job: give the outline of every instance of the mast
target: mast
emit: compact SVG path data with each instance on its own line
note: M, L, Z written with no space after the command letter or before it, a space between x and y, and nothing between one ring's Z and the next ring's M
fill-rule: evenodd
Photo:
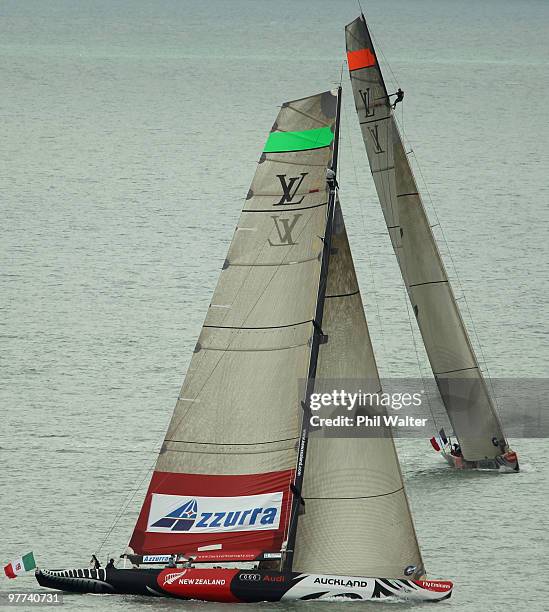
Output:
M334 219L336 206L336 196L337 188L334 181L334 187L329 189L328 203L326 215L326 225L324 233L320 273L313 328L310 359L306 383L305 399L302 404L303 411L295 475L292 489L293 495L290 513L290 518L286 552L283 560L282 567L285 571L292 571L293 560L300 509L302 502L301 494L304 480L309 428L311 414L310 401L311 395L314 391L320 344L326 340L322 330L322 326L330 257ZM334 139L330 167L337 176L337 171L341 102L342 89L340 85L337 90L337 102L335 122Z
M465 459L471 461L495 458L505 453L509 448L496 412L495 406L480 368L451 286L396 124L385 84L364 16L362 15L346 27L347 55L356 108L372 173L390 236L439 391Z

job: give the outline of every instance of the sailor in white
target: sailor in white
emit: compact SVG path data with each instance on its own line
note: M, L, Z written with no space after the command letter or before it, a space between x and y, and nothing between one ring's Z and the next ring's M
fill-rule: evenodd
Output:
M338 184L336 178L336 174L332 168L328 167L327 166L326 173L326 181L331 191L332 191L336 188L338 188Z

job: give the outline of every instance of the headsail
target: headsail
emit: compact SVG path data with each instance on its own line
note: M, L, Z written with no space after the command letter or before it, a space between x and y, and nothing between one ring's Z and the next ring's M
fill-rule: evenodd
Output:
M441 395L465 459L472 461L498 457L508 448L493 402L480 369L451 287L414 178L389 101L386 88L365 19L362 15L346 27L347 56L356 107L372 173L391 239Z
M328 197L325 174L331 160L336 119L337 95L331 91L283 104L271 131L250 189L192 359L129 547L139 554L174 553L198 555L206 549L216 550L216 558L254 558L266 551L279 551L288 536L289 512L300 428L301 400L297 380L307 378L318 291Z
M424 570L390 429L379 429L379 437L332 437L327 430L318 430L309 435L303 491L306 512L299 517L293 567L295 571L335 574L343 572L352 575L379 575L390 578L403 578L422 575ZM320 347L317 375L318 383L335 379L346 381L346 392L361 390L366 393L380 393L380 383L341 209L337 203L324 312L323 330L329 340Z

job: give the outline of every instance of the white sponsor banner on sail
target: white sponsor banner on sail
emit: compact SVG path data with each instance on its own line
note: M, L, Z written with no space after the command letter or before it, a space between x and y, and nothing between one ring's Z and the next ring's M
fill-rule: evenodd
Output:
M209 533L238 531L277 530L280 522L283 491L259 495L231 497L208 497L153 494L147 524L147 531L161 533Z

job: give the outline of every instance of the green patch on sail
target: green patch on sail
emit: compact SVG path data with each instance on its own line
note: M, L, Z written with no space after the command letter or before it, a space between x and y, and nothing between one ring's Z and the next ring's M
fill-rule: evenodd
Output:
M324 127L315 129L299 131L285 132L271 132L268 138L264 150L265 153L297 151L320 148L330 145L333 141L334 135L330 127Z

